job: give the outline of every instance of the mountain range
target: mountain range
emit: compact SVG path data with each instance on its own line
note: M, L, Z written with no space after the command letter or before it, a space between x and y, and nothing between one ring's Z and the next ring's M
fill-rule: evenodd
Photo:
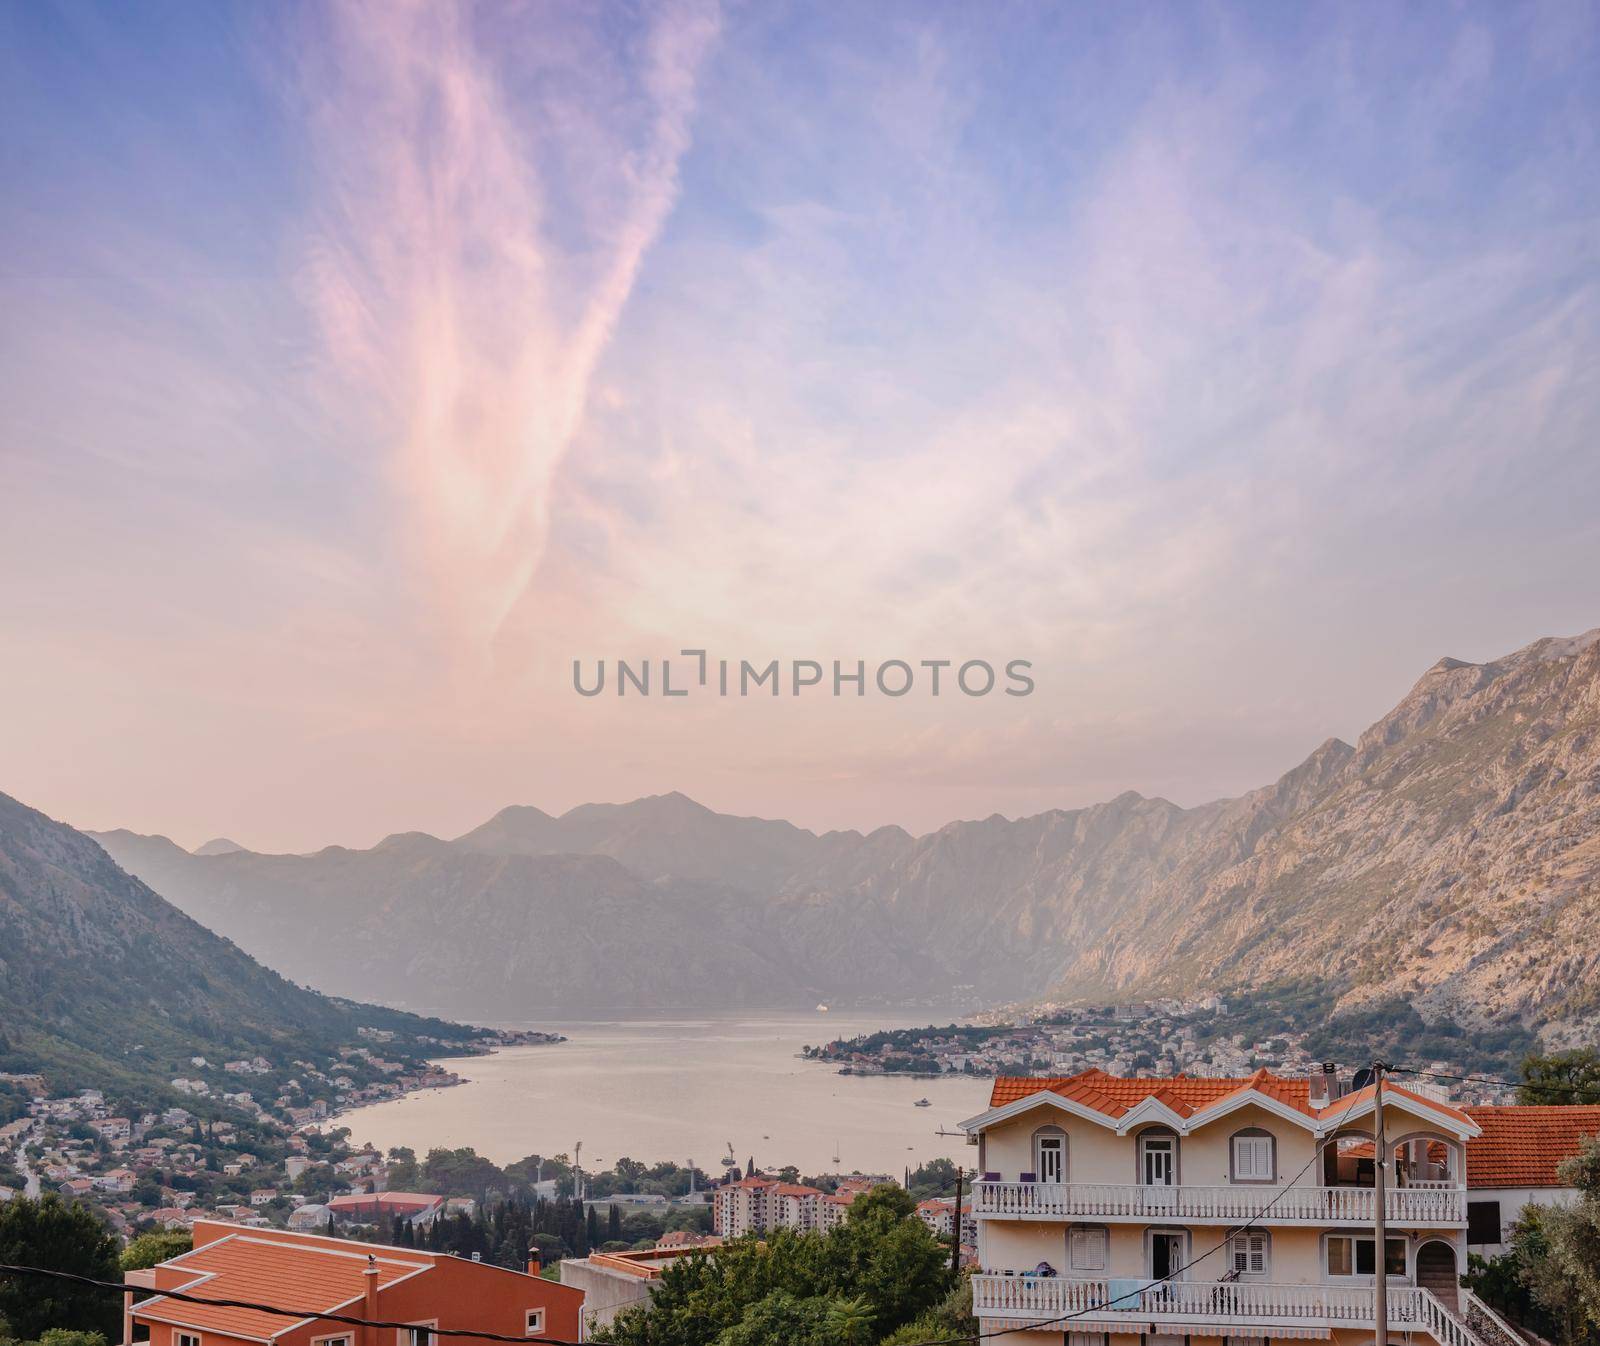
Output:
M191 1073L191 1057L206 1056L217 1062L260 1054L272 1061L335 1059L338 1047L359 1042L359 1029L370 1026L403 1039L471 1038L476 1031L386 1008L337 1000L293 984L185 915L122 869L90 837L0 794L0 1071L43 1072L57 1091L86 1087L131 1094L146 1103L177 1099L169 1081Z
M921 837L897 828L816 834L782 822L718 814L677 793L561 814L513 806L457 839L400 833L365 851L331 847L310 855L263 855L215 842L192 854L167 839L120 831L94 834L114 859L193 917L289 975L327 991L454 1014L511 1018L606 1008L718 1008L885 1002L949 1005L955 994L988 1000L1125 998L1218 989L1249 993L1313 979L1340 1008L1403 996L1429 1020L1534 1026L1552 1046L1585 1037L1600 1006L1600 632L1543 641L1484 664L1442 659L1353 746L1331 738L1276 781L1244 796L1188 808L1130 792L1088 808L953 823Z

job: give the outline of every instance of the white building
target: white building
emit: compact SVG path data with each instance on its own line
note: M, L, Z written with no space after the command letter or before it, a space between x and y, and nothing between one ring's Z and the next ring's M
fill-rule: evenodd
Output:
M1578 1153L1585 1138L1600 1135L1600 1106L1522 1106L1472 1106L1465 1110L1482 1129L1482 1135L1467 1145L1467 1243L1472 1252L1492 1257L1505 1251L1513 1225L1527 1204L1564 1204L1577 1201L1580 1191L1564 1184L1558 1173L1559 1164Z
M1093 1342L1097 1346L1147 1346L1189 1338L1320 1339L1344 1346L1370 1342L1374 1330L1375 1274L1387 1275L1389 1329L1438 1346L1486 1346L1465 1323L1466 1293L1458 1287L1467 1247L1467 1145L1485 1135L1481 1124L1464 1111L1399 1085L1385 1084L1385 1129L1392 1153L1385 1247L1375 1248L1372 1088L1328 1100L1321 1080L1287 1079L1261 1070L1245 1078L1123 1078L1089 1070L1068 1079L999 1078L986 1111L962 1124L978 1145L980 1178L973 1190L979 1269L973 1280L975 1310L985 1330L1016 1329L1015 1346Z

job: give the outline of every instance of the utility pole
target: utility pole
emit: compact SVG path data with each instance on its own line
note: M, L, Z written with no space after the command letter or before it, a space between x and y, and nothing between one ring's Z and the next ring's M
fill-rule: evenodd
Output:
M1376 1060L1373 1065L1374 1087L1374 1142L1375 1176L1374 1252L1375 1266L1374 1282L1375 1298L1375 1346L1388 1346L1387 1280L1386 1261L1386 1174L1388 1159L1383 1106L1383 1081L1386 1064Z
M964 1167L958 1165L956 1173L956 1184L953 1214L951 1264L952 1274L959 1275L962 1226L962 1203Z

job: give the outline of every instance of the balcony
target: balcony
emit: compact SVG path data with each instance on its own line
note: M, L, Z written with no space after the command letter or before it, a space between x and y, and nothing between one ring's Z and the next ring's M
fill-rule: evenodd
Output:
M1089 1220L1105 1223L1185 1222L1190 1223L1237 1223L1253 1218L1270 1202L1275 1204L1258 1222L1268 1225L1319 1226L1372 1223L1375 1213L1375 1191L1369 1187L1239 1185L1210 1187L1121 1184L1058 1184L980 1181L973 1185L973 1213L980 1218L1025 1221ZM1386 1193L1386 1219L1393 1228L1437 1228L1466 1224L1466 1191L1459 1186L1433 1185L1389 1189Z
M1054 1330L1223 1335L1270 1328L1372 1329L1376 1326L1373 1288L1228 1282L1166 1282L1152 1285L1139 1280L1080 1280L984 1274L973 1276L974 1312L983 1318L1000 1318L1020 1323L1049 1322ZM1392 1331L1424 1331L1444 1346L1483 1346L1476 1336L1430 1292L1417 1286L1388 1286L1388 1323ZM1073 1314L1069 1324L1054 1321Z

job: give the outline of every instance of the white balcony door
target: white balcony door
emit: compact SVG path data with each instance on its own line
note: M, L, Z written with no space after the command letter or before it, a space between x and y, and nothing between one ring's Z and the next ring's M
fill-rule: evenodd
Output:
M1150 1235L1149 1252L1149 1277L1153 1280L1163 1280L1176 1277L1184 1265L1185 1236L1178 1233L1155 1232Z
M1038 1137L1036 1161L1038 1182L1045 1184L1062 1184L1065 1179L1064 1152L1064 1137L1053 1135L1046 1135Z
M1171 1137L1161 1136L1141 1138L1141 1179L1144 1186L1169 1187L1175 1184L1175 1142Z

